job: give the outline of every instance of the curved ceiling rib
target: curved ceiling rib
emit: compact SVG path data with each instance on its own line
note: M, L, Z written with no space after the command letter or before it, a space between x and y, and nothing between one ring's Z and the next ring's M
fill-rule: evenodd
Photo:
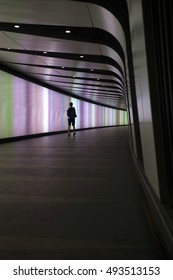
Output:
M0 25L0 57L1 69L5 69L19 75L50 88L54 89L55 91L98 104L113 108L126 110L126 49L124 28L121 24L120 14L120 9L111 13L108 6L103 5L103 1L88 1L59 0L57 1L52 0L46 1L36 0L26 1L14 0L12 5L10 0L6 0L6 2L1 4L1 11L2 15ZM107 1L111 8L113 4L120 5L119 1ZM116 19L114 15L119 13Z

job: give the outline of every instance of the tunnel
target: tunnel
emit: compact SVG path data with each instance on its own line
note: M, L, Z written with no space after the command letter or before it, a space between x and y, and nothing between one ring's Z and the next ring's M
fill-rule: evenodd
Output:
M172 71L171 54L173 45L172 40L172 1L138 0L29 0L0 1L0 177L0 259L36 259L40 260L53 259L113 259L173 259L173 107L172 88ZM71 101L76 110L75 133L68 134L68 120L67 111Z

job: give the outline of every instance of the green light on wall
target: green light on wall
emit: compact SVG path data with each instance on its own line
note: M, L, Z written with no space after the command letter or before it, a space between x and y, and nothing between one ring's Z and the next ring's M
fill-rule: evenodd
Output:
M123 115L124 115L123 118L123 124L126 125L128 124L127 113L127 111L125 111Z
M12 136L12 126L13 128L12 119L12 92L11 79L10 75L7 75L3 72L0 73L0 74L1 80L0 78L1 83L1 87L0 106L0 113L1 125L3 122L3 125L0 130L1 130L0 134L0 138Z

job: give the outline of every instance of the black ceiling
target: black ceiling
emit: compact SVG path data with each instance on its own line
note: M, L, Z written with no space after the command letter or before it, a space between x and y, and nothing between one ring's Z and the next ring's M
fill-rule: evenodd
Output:
M1 17L0 28L0 68L4 70L62 93L98 104L114 108L126 109L126 39L125 35L128 28L126 1L84 1L62 0L11 0L0 1L0 13Z

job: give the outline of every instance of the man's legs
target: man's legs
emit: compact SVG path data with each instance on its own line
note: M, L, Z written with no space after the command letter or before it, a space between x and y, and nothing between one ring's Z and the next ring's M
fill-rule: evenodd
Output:
M68 126L68 136L70 136L70 126Z
M75 125L73 125L73 135L75 135L76 134L75 129Z
M73 132L73 136L74 135L76 134L75 129L75 119L76 118L72 119Z
M71 123L70 119L68 119L68 136L70 136L70 129Z
M75 119L68 119L68 136L70 136L70 128L72 123L73 129L73 135L75 135L76 134L75 129Z

